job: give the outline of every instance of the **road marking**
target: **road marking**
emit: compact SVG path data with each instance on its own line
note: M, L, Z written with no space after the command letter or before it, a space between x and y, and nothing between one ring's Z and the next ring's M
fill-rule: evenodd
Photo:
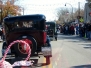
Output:
M48 68L54 68L52 66L52 62L50 62L50 65L49 63Z
M56 67L57 66L57 62L55 62Z
M54 68L56 68L55 64L53 67Z
M53 66L53 68L57 68L57 62L55 62Z
M53 68L57 68L59 63L58 60L59 62L61 57L61 53L63 49L64 48L61 48L59 53L58 54L57 60L55 61L53 62L55 62L53 66Z
M59 54L59 57L61 57L61 54Z
M52 66L52 62L50 62L50 65L49 63L48 68L54 68ZM43 63L46 63L46 58L44 58L43 61ZM47 68L47 66L43 66L42 68Z
M44 56L43 63L46 63L46 58ZM46 66L41 67L44 68L46 68Z
M57 60L58 61L60 57L58 57Z

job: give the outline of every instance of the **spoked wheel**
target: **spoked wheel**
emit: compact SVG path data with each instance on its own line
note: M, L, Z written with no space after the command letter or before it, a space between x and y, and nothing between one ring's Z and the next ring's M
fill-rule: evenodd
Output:
M21 53L26 54L27 54L29 50L28 51L29 46L28 48L25 44L22 43L18 43L18 49ZM26 41L30 46L31 48L32 46L32 42L31 41L27 39L23 39L23 41ZM30 42L27 42L28 41Z
M20 57L26 57L29 50L28 51L29 47L22 43L17 43L17 45L16 43L14 47L15 49L16 55L18 55ZM28 43L30 45L31 51L31 55L34 55L37 47L36 41L33 37L27 36L27 38L24 38L20 37L19 39L24 41Z

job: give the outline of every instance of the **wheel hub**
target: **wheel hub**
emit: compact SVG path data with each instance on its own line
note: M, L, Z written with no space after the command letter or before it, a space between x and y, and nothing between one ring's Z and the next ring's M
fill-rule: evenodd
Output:
M28 46L23 43L19 43L18 46L19 51L24 54L27 54L29 50L29 46ZM32 44L31 40L27 39L23 39L23 41L27 42L30 46L30 48Z

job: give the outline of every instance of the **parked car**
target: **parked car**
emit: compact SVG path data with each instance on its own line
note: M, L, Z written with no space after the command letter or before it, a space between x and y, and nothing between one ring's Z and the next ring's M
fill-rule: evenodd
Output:
M21 16L9 17L5 18L3 24L5 32L5 40L6 40L3 44L2 49L3 52L1 53L4 54L4 51L3 50L7 50L6 49L10 43L16 40L23 40L29 44L31 48L31 56L34 56L36 54L38 56L40 55L37 53L42 52L44 57L48 57L48 58L52 57L51 48L51 44L49 47L50 40L48 43L47 39L48 41L47 37L48 39L47 34L45 28L46 19L45 15L39 14L34 14L32 15L25 15ZM15 57L26 57L27 55L26 50L25 50L19 45L23 45L18 43L11 47L11 49L9 50L12 50L8 52L11 52L7 54L15 54ZM32 45L31 43L32 41ZM47 49L49 50L46 50Z
M49 37L54 39L54 37L57 42L57 31L56 26L56 22L53 22L49 21L45 23L47 24L46 25L47 35L49 35Z

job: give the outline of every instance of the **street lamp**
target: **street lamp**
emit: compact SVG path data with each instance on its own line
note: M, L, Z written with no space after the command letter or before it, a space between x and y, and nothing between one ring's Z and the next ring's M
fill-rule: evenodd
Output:
M66 4L68 4L72 7L72 21L73 19L73 6L71 4L67 3L64 5L66 6Z

